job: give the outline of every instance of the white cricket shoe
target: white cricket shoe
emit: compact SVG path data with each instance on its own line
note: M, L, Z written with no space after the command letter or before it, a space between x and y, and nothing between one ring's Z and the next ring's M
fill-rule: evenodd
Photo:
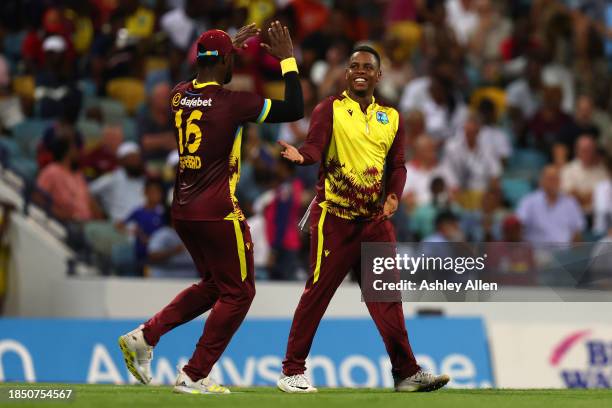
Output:
M228 388L215 383L209 376L194 382L180 367L178 373L178 374L173 391L177 393L196 394L228 394L231 392Z
M445 386L450 381L450 377L448 375L444 374L436 376L420 369L418 372L411 376L397 382L395 386L395 391L402 392L428 392L437 390Z
M153 357L153 347L148 345L144 337L142 329L145 326L141 325L137 329L133 330L126 334L119 337L118 342L123 355L126 366L132 375L139 381L144 384L149 384L152 378L151 373L151 361Z
M317 388L312 386L307 378L304 374L300 374L291 376L287 376L281 373L281 376L277 382L277 387L282 391L289 393L314 393L318 392Z

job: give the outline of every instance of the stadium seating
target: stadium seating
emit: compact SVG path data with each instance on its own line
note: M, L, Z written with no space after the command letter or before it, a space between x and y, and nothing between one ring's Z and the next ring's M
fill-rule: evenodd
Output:
M102 133L102 126L96 121L83 119L76 123L77 128L83 135L86 147L90 147L98 143L101 137Z
M135 78L117 78L108 82L106 89L108 95L113 98L121 102L129 114L134 114L139 106L145 101L145 90L143 81Z
M34 97L35 85L35 81L33 77L29 75L24 75L20 76L13 77L13 90L17 96L27 99L33 99Z
M502 191L504 198L508 201L512 208L516 208L521 199L531 191L532 191L532 186L530 182L526 180L521 178L517 178L503 177L501 181L501 185Z
M545 166L548 161L544 154L534 149L516 149L511 157L510 157L505 175L510 178L521 178L533 182L537 181L541 169Z
M50 124L51 122L47 120L35 119L28 119L17 125L12 129L13 133L13 136L21 151L26 157L35 158L37 146L42 137L45 130Z

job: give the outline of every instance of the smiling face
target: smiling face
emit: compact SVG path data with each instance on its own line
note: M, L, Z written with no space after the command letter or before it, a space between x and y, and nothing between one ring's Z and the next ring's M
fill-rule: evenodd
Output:
M380 67L376 58L373 54L363 51L359 51L352 54L349 60L349 64L346 70L345 76L349 90L354 94L360 97L364 97L372 94L376 85L379 81L381 76L381 72Z

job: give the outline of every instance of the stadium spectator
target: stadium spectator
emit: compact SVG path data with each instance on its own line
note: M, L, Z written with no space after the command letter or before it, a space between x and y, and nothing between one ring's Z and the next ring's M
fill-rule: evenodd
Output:
M409 152L414 149L414 145L417 139L425 133L425 118L422 112L418 110L413 110L408 112L405 117L406 148ZM434 139L438 147L441 146L440 141ZM410 153L406 156L409 157Z
M56 118L60 116L64 110L63 107L67 100L71 101L70 103L80 104L81 96L81 91L78 89L70 61L67 57L67 45L66 41L62 36L54 35L45 39L42 45L42 49L44 53L44 68L37 73L35 80L35 109L40 117L45 118Z
M52 145L53 162L47 165L40 173L36 183L38 188L49 196L52 214L57 218L63 221L74 221L79 222L91 220L97 215L97 208L90 194L84 175L79 169L79 156L77 147L69 140L60 138L55 140ZM46 197L39 196L34 199L46 207Z
M584 135L590 135L596 138L600 136L600 131L598 127L594 122L593 117L594 111L594 107L592 98L586 95L582 95L577 99L574 114L571 121L567 125L562 128L556 141L558 143L565 145L570 153L574 147L579 136Z
M145 184L144 191L145 198L143 206L135 209L123 220L117 224L118 230L129 230L135 238L135 252L136 260L139 270L139 274L143 273L142 269L146 262L148 254L147 248L151 235L164 225L164 214L167 212L163 206L164 194L163 186L160 180L152 179L148 179Z
M148 277L155 278L198 278L198 272L191 257L171 224L170 212L166 211L164 215L163 226L152 233L148 242L147 251L148 255L147 260Z
M487 61L497 60L501 58L501 45L506 38L511 34L512 28L512 24L500 14L497 5L490 0L472 0L476 11L476 24L474 28L468 29L467 38L467 42L462 43L468 47L469 56L473 61L474 67L480 67Z
M175 149L169 153L166 159L166 168L168 172L170 182L168 186L166 200L166 205L171 206L173 198L175 181L176 174L178 170L179 164L180 159L179 154L177 149Z
M497 109L495 104L488 98L483 98L478 107L478 112L482 120L481 138L484 145L489 145L488 149L494 152L495 157L503 164L512 154L512 147L509 136L504 128L497 123Z
M469 208L479 207L482 193L501 175L501 164L495 153L483 139L487 135L482 133L481 118L475 114L470 114L467 119L463 128L453 139L449 140L445 147L443 159L443 164L453 176L452 187L460 190L462 194L463 205Z
M596 186L593 192L593 232L600 236L606 234L608 230L612 229L612 157L608 155L604 160L607 174L605 180L599 182Z
M138 145L132 142L124 142L117 150L117 159L119 163L119 167L112 172L104 175L91 183L90 187L92 194L100 203L102 207L111 221L116 222L124 220L130 213L143 204L143 196L145 180L145 171Z
M446 12L445 1L433 1L426 1L423 11L424 16L426 20L425 24L423 25L421 49L425 57L429 59L435 59L445 55L452 63L459 62L462 57L462 49L453 29L449 26Z
M281 159L277 164L276 171L278 183L274 190L273 197L264 210L266 236L270 248L269 277L274 280L294 280L298 266L298 253L301 243L297 225L301 217L303 185L300 180L295 177L295 164Z
M339 10L332 10L329 23L324 25L321 29L313 32L306 37L301 44L301 48L303 53L303 64L306 69L312 67L311 72L311 77L315 83L320 84L321 74L315 74L314 71L331 72L328 68L335 67L344 63L353 44L353 40L349 37L350 27L353 22L349 20L343 12Z
M270 247L266 233L267 224L264 214L266 208L274 198L274 190L269 190L258 196L252 206L253 214L246 220L249 224L252 241L257 243L257 249L254 253L254 264L256 276L260 279L269 279L269 269L272 258L270 255Z
M482 196L482 201L479 210L466 211L461 214L461 222L462 230L466 233L468 241L481 242L489 242L502 240L502 224L508 215L508 210L503 206L502 199L502 193L497 189L493 188L486 191Z
M550 165L543 169L540 178L540 188L536 191L529 194L520 201L516 213L523 227L524 239L531 243L568 243L580 240L582 232L585 226L585 219L578 203L573 197L562 192L560 188L560 176L557 168Z
M458 41L462 46L466 46L477 29L479 22L479 18L477 12L477 4L478 0L447 0L445 3L446 9L447 21L454 33Z
M350 48L343 43L335 43L330 46L326 53L325 60L318 61L312 68L311 73L311 79L317 86L317 93L322 97L329 96L336 93L344 87L345 64Z
M328 21L329 13L329 9L325 6L321 0L295 0L290 3L289 7L293 10L295 16L295 20L297 24L297 35L298 43L305 39L310 34L321 29Z
M201 17L205 16L213 5L212 2L204 2L197 0L185 0L184 7L177 7L169 11L162 16L160 20L161 29L167 34L171 42L174 46L186 51L198 37L199 33L206 31L207 25L202 21Z
M557 140L558 140L563 129L570 125L572 118L561 109L562 95L562 89L557 86L548 86L543 88L543 96L541 108L536 112L527 125L528 131L528 143L534 146L550 157L552 148Z
M414 154L412 159L406 163L407 176L402 198L402 200L408 210L412 210L416 207L431 203L432 197L430 188L431 182L434 178L439 177L445 180L447 185L453 178L448 169L440 164L438 160L438 147L434 140L426 135L421 135L415 142Z
M314 83L311 81L306 79L302 79L301 82L304 101L304 110L305 116L301 119L295 122L281 124L278 138L291 144L300 144L305 141L310 121L310 117L315 106L319 98Z
M431 235L425 238L422 242L429 243L438 243L461 242L464 238L460 225L459 219L452 211L443 211L436 216L435 221L435 232Z
M129 35L136 38L143 39L150 37L153 33L155 22L155 17L153 12L148 8L143 6L139 0L123 0L120 4L118 12L125 15L125 26Z
M502 236L499 242L493 242L486 244L486 250L482 252L487 254L486 267L483 273L483 278L500 284L511 285L532 285L537 284L536 261L534 248L529 244L522 242L522 228L521 221L514 215L508 215L503 220L501 227Z
M581 135L576 142L576 158L564 166L561 171L561 189L566 193L570 194L575 197L584 212L588 217L592 216L593 206L593 192L598 184L607 179L607 172L605 166L602 162L599 154L597 150L596 142L593 137L586 135Z
M462 126L467 114L467 109L457 88L456 68L450 60L438 58L430 62L430 75L411 80L405 87L399 105L401 112L404 113L415 110L421 111L424 115L427 133L436 139L442 142L450 137Z
M455 213L460 213L460 209L451 199L451 195L443 178L437 176L431 180L430 188L431 196L431 203L417 207L411 214L410 219L410 229L417 239L422 239L432 234L435 228L435 220L438 214L445 211L451 211Z
M20 99L15 95L13 95L10 88L11 82L10 68L9 64L4 56L0 55L0 133L11 129L16 125L20 123L25 119Z
M153 89L148 99L146 108L141 110L137 118L138 134L139 139L142 150L142 154L145 161L165 159L170 152L176 148L176 142L173 131L174 126L168 105L171 89L169 83L159 82Z
M531 53L528 57L524 75L509 84L506 90L506 100L508 107L509 117L513 125L513 130L519 139L524 138L528 122L536 113L540 107L542 96L542 64L540 58Z
M37 161L39 168L43 168L48 164L53 161L52 147L55 141L59 139L65 139L75 146L79 153L79 156L82 157L84 144L84 139L82 133L77 129L76 124L79 115L80 107L80 101L73 98L69 98L62 103L61 110L61 116L44 131L43 136L37 148Z
M114 125L107 125L102 130L102 135L100 141L85 153L81 161L82 166L86 176L90 181L116 169L118 164L117 159L117 153L118 149L124 140L124 135L121 127Z

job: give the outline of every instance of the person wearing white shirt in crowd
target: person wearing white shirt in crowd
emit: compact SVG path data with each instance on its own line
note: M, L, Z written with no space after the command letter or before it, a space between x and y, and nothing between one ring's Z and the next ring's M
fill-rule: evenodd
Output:
M561 191L559 170L553 165L548 165L543 169L540 179L540 188L524 197L520 202L517 209L517 215L523 227L524 239L531 243L568 243L579 241L586 224L581 208L575 198Z
M565 165L561 170L561 188L564 192L572 195L577 199L585 214L591 215L593 210L593 193L597 185L608 178L608 174L597 150L596 140L592 136L586 135L581 135L576 142L575 153L575 159Z
M593 223L593 232L598 235L610 234L610 238L612 238L612 156L607 156L605 160L605 164L607 172L607 178L596 185L593 194L593 214L594 218Z
M140 150L139 146L133 142L124 142L117 150L117 158L120 166L112 172L104 175L93 181L90 185L90 191L92 195L101 205L108 217L114 222L119 222L124 220L130 215L132 211L144 204L144 196L145 172Z
M468 117L461 131L446 144L443 159L443 164L448 170L454 179L450 186L469 192L484 192L491 183L500 176L502 169L500 161L490 147L482 140L487 136L482 133L481 119L478 115L471 113Z
M502 127L497 124L497 113L495 104L489 98L484 98L480 103L478 109L482 119L483 125L481 131L481 138L483 143L494 152L497 159L502 163L512 155L512 146L508 134Z
M440 177L444 179L447 185L452 178L447 169L440 165L438 158L438 150L436 142L430 137L426 135L421 135L416 140L414 147L414 154L412 159L406 163L407 176L402 198L402 200L410 209L430 203L432 197L430 189L431 181L436 177Z
M453 30L459 43L464 46L467 46L469 40L476 29L478 24L478 16L476 12L475 5L476 1L472 0L446 0L447 21L449 25Z
M405 87L401 97L399 107L403 114L416 110L421 111L425 117L426 132L438 141L443 142L454 134L464 123L468 110L455 86L456 69L450 61L440 58L436 58L431 63L429 76L417 78L409 82Z
M506 89L506 101L509 111L510 118L514 121L524 121L528 120L535 115L541 104L543 84L542 79L542 63L539 57L534 55L529 55L523 76L510 83Z

